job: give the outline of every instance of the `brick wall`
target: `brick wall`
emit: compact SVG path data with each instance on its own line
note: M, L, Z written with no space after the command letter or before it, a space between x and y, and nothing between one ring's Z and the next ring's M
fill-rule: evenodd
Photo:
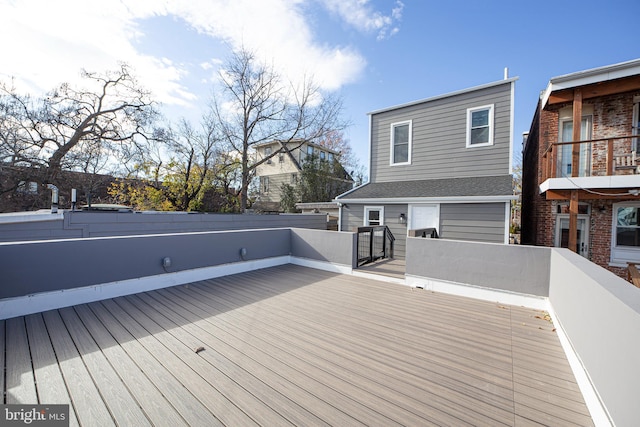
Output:
M525 169L522 174L530 179L535 178L535 185L523 183L523 217L527 218L523 222L523 236L528 235L530 240L522 243L544 246L555 246L556 215L558 202L548 200L536 190L542 181L543 155L551 143L557 142L559 133L559 110L572 104L566 103L552 106L536 113L523 158L525 162ZM640 91L586 100L584 104L593 106L593 122L592 139L630 135L633 109L633 97L640 95ZM589 223L589 259L595 263L626 279L626 269L609 266L611 244L612 210L613 199L581 200L591 204L591 211ZM593 143L592 171L593 175L606 175L607 142ZM614 147L614 155L631 151L631 140L617 141ZM526 169L533 166L537 169L535 175ZM617 198L615 202L623 200Z

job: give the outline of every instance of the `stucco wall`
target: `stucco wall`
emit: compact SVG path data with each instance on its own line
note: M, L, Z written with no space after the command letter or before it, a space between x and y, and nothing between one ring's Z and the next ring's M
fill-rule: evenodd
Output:
M344 265L352 268L356 268L356 234L349 232L333 232L329 234L325 231L305 229L291 229L291 254L292 256Z
M245 259L250 260L289 255L290 251L289 229L261 230L193 233L162 235L42 241L18 243L0 243L0 299L57 290L74 288L206 267L241 261L240 248L247 248ZM165 269L161 263L165 257L171 258L171 266Z
M636 426L640 415L638 400L640 394L640 326L640 290L607 270L601 268L567 249L553 249L551 256L550 292L549 296L555 315L595 387L616 426Z
M549 276L550 248L533 247L437 239L409 238L407 240L406 274L452 282L544 297L548 296L549 288Z

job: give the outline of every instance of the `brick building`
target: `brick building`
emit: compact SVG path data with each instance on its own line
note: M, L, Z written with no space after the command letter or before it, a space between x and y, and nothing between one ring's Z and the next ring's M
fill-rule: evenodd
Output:
M47 189L46 170L37 168L19 167L0 163L0 213L30 211L42 209L47 209L51 207L51 190ZM71 190L76 188L78 206L88 204L90 200L92 204L103 203L114 203L107 191L112 182L116 180L114 176L68 171L62 171L58 176L55 183L59 189L59 208L64 209L71 208Z
M640 111L640 59L552 78L540 98L523 151L523 186L522 243L545 246L567 247L599 265L625 277L627 262L640 262L640 158L638 160ZM580 126L572 125L579 120Z

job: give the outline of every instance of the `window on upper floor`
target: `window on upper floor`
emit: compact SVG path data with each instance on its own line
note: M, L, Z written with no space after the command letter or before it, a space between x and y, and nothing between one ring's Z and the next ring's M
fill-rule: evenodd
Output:
M278 157L279 161L279 163L284 163L285 159L285 155L284 153L280 153Z
M307 155L311 156L312 155L314 154L314 150L313 146L309 145L307 147Z
M494 105L486 105L484 106L476 107L467 109L467 120L466 143L466 147L480 147L493 145L494 131Z
M268 193L269 191L269 177L265 176L261 177L260 176L261 185L261 189L262 193Z
M265 147L264 154L265 152L265 158L269 157L272 153L272 147ZM270 158L267 162L269 165L271 162Z
M406 121L391 124L391 152L390 165L402 165L411 163L412 127L412 121Z
M325 160L326 158L326 153L324 151L320 151L320 158L321 160Z

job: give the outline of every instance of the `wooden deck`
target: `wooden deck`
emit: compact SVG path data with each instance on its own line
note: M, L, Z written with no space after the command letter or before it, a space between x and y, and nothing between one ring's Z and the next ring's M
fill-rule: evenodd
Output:
M372 263L360 266L357 270L362 272L380 275L400 279L405 279L406 263L404 259L385 258L375 261Z
M555 333L542 312L424 291L356 277L287 265L177 287L0 321L0 365L6 368L6 376L0 375L0 389L5 392L4 403L71 403L71 425L191 425L195 426L304 425L433 425L474 426L593 425Z

